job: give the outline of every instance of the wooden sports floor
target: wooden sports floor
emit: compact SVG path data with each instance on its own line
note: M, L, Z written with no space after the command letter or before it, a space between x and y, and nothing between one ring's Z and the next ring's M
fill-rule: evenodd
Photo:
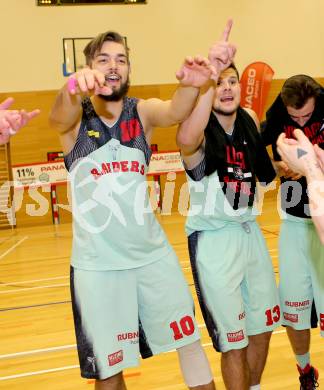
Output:
M46 226L19 228L12 231L0 231L0 389L13 390L34 390L93 389L93 382L80 378L75 343L69 291L69 259L71 243L71 224L62 224L58 227ZM179 390L185 389L178 366L176 353L173 351L156 357L142 361L140 367L126 370L125 377L129 390ZM297 373L293 356L284 330L280 327L272 336L268 362L264 373L262 385L262 390L273 390L277 389L294 390L299 389ZM178 255L192 293L196 300L189 264L184 231L184 217L176 214L170 216L160 216L159 218L169 237ZM271 196L265 200L262 215L259 220L271 254L275 271L278 272L278 257L277 244L279 225L276 196ZM220 372L220 358L212 347L197 304L196 304L198 320L202 335L202 341L210 361L218 390L224 389ZM318 329L312 331L312 363L320 369L320 375L324 376L324 340L320 338Z

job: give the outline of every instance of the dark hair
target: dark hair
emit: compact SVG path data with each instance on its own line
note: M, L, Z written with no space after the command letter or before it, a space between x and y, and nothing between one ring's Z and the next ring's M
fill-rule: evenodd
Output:
M281 93L281 97L283 102L286 107L289 106L298 109L302 108L311 97L316 98L320 95L321 87L314 79L306 75L301 74L290 77L286 80L282 88Z
M235 72L238 80L240 79L238 70L233 62L225 69L233 69Z
M104 42L108 41L117 43L122 44L125 49L126 53L127 61L129 64L129 49L126 42L125 38L118 33L111 31L107 31L109 32L102 33L100 34L89 42L84 49L83 52L86 58L86 63L87 65L91 65L91 63L94 58L96 53L101 50L102 46L103 46Z

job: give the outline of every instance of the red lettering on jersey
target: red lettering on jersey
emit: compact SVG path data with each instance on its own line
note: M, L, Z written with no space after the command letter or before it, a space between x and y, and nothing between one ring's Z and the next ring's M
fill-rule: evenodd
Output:
M314 142L315 141L314 139L320 127L320 122L316 122L312 124L311 125L310 127L306 127L304 128L304 132L307 137Z
M237 332L227 333L227 336L228 342L232 343L233 342L238 342L244 340L245 337L244 334L243 330L241 330Z
M129 169L133 172L139 172L139 162L137 161L132 161L131 164L131 169Z
M132 119L129 121L125 121L121 122L120 126L121 130L121 140L124 142L128 142L132 139L140 135L141 131L140 124L138 120L136 119Z
M102 163L101 168L102 166L102 170L101 174L106 174L111 172L111 170L110 163Z
M283 313L284 319L288 321L293 323L297 323L298 321L298 314L292 314L284 312Z
M114 161L110 164L112 164L113 172L120 172L120 164L121 163Z
M324 313L320 313L320 327L321 331L324 331Z
M121 171L124 172L128 172L129 170L128 165L128 161L121 161L120 163L121 167Z
M242 169L245 169L245 164L244 155L242 151L237 152L233 146L226 146L226 150L227 162L228 164L232 164L238 166Z
M267 319L266 326L271 326L275 323L277 323L280 319L281 314L279 305L277 305L272 308L265 311L266 319Z
M287 138L294 138L293 133L293 132L295 129L295 127L293 126L284 126L284 131L286 135Z
M250 183L242 182L241 183L241 193L242 193L249 196L253 193L251 193L251 188Z
M308 300L304 300L306 301L293 301L295 302L289 301L285 301L285 305L291 307L306 307L310 305L310 301Z
M239 320L243 320L246 316L246 314L247 313L243 312L239 314L238 318Z
M318 132L320 128L321 124L320 122L315 122L308 126L307 126L302 129L305 134L310 141L314 144L320 142L321 136L322 135L317 135ZM297 127L289 125L290 126L284 126L284 131L285 133L287 138L295 138L294 135L294 131Z
M183 338L185 334L185 336L189 336L193 334L195 330L195 325L193 320L191 316L187 315L181 319L179 323L176 321L170 323L170 328L172 329L173 333L174 340L178 340Z
M93 175L95 179L98 179L100 176L100 174L97 169L96 170L95 168L91 170L91 174Z
M122 161L114 161L110 163L109 162L105 162L101 164L101 171L100 171L96 168L91 169L90 173L94 176L94 179L98 179L100 176L113 173L120 172L130 172L128 171L140 173L141 175L145 175L145 165L141 164L137 161L130 161L124 160Z
M253 193L251 191L251 187L250 183L240 182L235 179L231 179L227 176L224 176L224 183L227 183L228 187L234 192L236 193L240 192L241 193L249 196Z
M109 355L108 356L108 362L109 366L112 366L117 364L123 361L123 351L121 350Z
M119 341L128 340L137 339L139 336L139 332L129 332L127 333L118 334L117 336L117 340Z

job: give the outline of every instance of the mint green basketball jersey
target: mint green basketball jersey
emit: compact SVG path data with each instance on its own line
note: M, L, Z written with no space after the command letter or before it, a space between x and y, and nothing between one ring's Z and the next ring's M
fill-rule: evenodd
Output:
M209 176L204 176L200 181L195 181L187 174L190 197L190 207L186 224L186 231L188 235L195 231L213 230L222 228L228 224L235 223L243 223L249 221L254 221L258 212L256 208L252 207L247 207L234 210L225 196L220 183L217 171Z
M90 100L85 102L82 120L77 141L73 149L64 159L69 172L73 215L73 234L72 265L77 268L89 270L114 270L135 268L159 260L172 250L161 227L154 216L148 197L146 174L150 156L150 152L137 111L137 100L125 98L124 103L124 108L120 118L112 128L108 128L95 113Z

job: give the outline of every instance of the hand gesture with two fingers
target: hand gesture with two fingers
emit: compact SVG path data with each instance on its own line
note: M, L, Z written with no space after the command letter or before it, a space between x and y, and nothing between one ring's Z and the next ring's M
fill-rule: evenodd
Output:
M0 144L4 144L8 142L10 137L18 132L20 128L24 126L33 118L39 114L40 110L37 109L30 112L23 110L8 110L12 104L14 100L13 98L8 98L0 104Z

